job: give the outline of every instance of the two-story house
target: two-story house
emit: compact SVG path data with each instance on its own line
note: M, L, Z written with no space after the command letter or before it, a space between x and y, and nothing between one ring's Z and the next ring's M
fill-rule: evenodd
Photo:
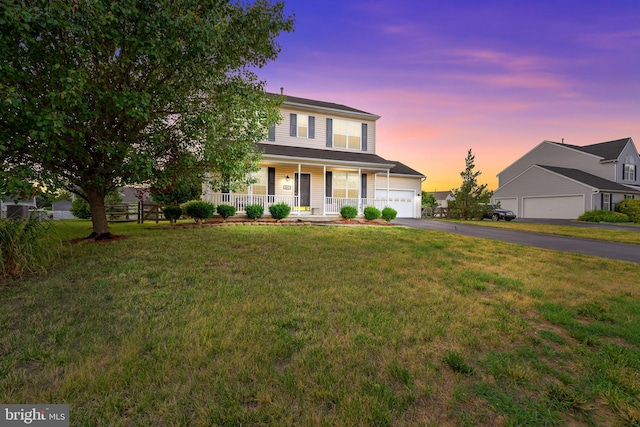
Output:
M244 207L250 204L262 204L268 214L268 206L283 201L292 207L292 215L339 215L341 208L346 205L356 206L361 214L365 206L374 206L380 209L389 206L398 211L398 217L421 218L421 184L426 176L399 162L385 159L376 154L376 122L380 117L376 115L343 105L315 100L287 96L281 107L282 122L271 128L267 139L258 145L263 152L260 170L253 177L257 182L242 190L234 193L213 193L205 187L203 198L215 204L231 204L236 206L238 214L244 213Z
M640 198L640 178L638 171L640 160L637 150L631 137L585 146L577 146L545 140L498 174L499 188L494 192L492 203L500 203L501 207L514 211L520 218L544 218L575 219L587 210L613 210L616 203L626 198Z

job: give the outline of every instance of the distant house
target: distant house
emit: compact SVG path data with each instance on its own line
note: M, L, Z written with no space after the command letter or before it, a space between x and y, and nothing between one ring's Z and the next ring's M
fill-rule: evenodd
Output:
M578 146L549 141L544 141L509 166L498 174L499 187L494 193L492 199L493 204L499 202L503 208L514 211L519 218L544 218L575 219L587 210L614 210L615 205L626 198L640 198L640 178L638 171L640 164L640 157L632 139L625 138L586 146Z
M36 209L35 197L25 198L27 199L6 197L4 198L0 198L0 216L4 218L17 216L22 217L28 217L28 212Z
M355 206L361 214L365 206L374 206L380 209L389 206L397 210L398 217L421 218L421 184L426 176L399 162L385 159L376 154L376 123L380 116L340 104L295 97L287 96L281 108L282 122L271 128L267 139L258 144L263 153L260 169L253 177L257 182L242 190L232 193L215 193L205 186L203 198L215 204L235 204L238 213L244 212L244 206L251 204L263 204L266 213L270 204L284 202L292 206L292 215L339 215L341 208L346 205Z
M451 191L434 191L434 192L429 193L434 195L435 199L438 204L439 207L447 208L449 202L455 200L455 199Z

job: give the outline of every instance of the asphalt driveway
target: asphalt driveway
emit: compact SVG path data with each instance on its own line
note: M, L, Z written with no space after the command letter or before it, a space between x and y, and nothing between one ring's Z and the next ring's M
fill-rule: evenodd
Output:
M476 237L532 246L540 248L577 253L631 262L640 262L640 245L602 241L544 234L471 225L426 219L396 219L394 223L416 228L436 230ZM625 228L632 232L637 232L639 228ZM563 225L576 225L567 220Z

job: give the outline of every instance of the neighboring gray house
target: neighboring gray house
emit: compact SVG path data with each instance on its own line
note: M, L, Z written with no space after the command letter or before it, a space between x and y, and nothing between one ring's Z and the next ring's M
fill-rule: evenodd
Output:
M500 203L502 207L513 211L521 218L544 218L575 219L586 211L595 209L614 210L615 204L627 198L640 198L640 177L638 173L640 166L640 157L631 137L617 140L584 146L578 146L549 141L544 141L498 174L498 188L491 199L493 203Z

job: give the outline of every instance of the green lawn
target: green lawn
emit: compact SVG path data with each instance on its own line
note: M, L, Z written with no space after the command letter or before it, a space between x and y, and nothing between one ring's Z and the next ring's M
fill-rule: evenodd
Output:
M46 275L12 283L0 291L0 403L69 403L72 425L100 426L161 425L315 425L337 426L404 425L638 425L640 421L640 264L562 253L432 231L395 227L244 226L179 229L148 229L131 223L114 226L113 231L128 238L112 243L64 245L62 263ZM64 241L89 234L88 221L58 222L55 227Z
M640 233L638 230L639 224L627 223L614 225L626 228L628 230L619 230L591 227L574 226L568 225L564 226L560 225L540 224L530 223L515 221L508 222L504 221L474 220L469 221L453 220L440 220L481 226L502 228L520 231L524 231L573 237L633 244L640 244Z

